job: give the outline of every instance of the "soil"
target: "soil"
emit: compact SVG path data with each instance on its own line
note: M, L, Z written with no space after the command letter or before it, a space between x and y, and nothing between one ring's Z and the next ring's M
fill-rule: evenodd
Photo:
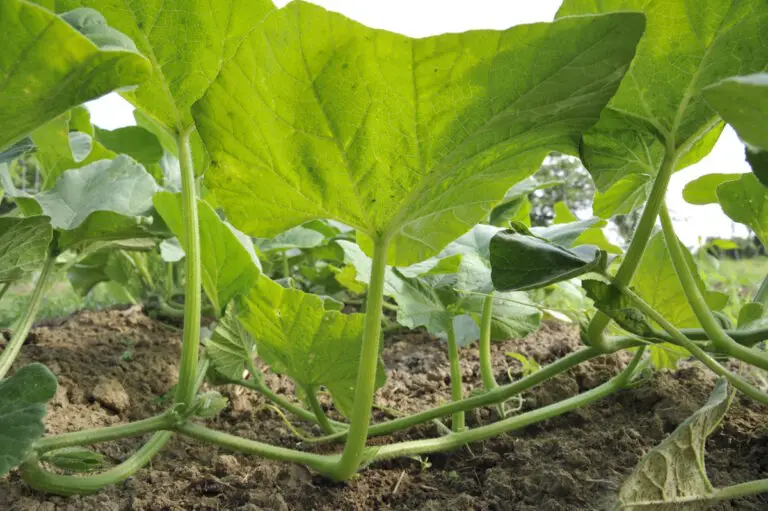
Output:
M655 373L641 384L575 412L458 451L432 455L422 461L408 458L376 464L346 483L332 483L302 467L229 452L176 436L149 466L126 481L95 495L66 498L42 494L27 488L15 472L0 481L0 510L281 510L394 509L607 510L621 483L642 456L706 401L715 379L694 364L674 373ZM179 370L180 331L152 320L134 308L125 310L87 311L33 329L16 366L36 360L47 364L59 378L60 387L46 418L47 430L53 434L145 418L161 411ZM418 330L389 336L383 355L388 372L388 384L376 395L378 404L404 411L424 409L449 400L449 369L443 345ZM768 408L737 397L723 424L708 440L707 470L715 487L768 477ZM231 406L207 425L243 436L290 448L300 443L258 394L226 387ZM578 348L578 335L563 324L548 323L530 337L494 345L498 382L520 377L520 365L504 353L519 352L544 365ZM616 356L595 359L523 395L522 409L545 405L599 385L622 367L627 358ZM462 369L466 392L481 384L476 349L462 350ZM114 463L129 456L143 439L131 439L97 446ZM719 504L715 509L768 510L768 494ZM273 389L292 397L292 384L285 378L270 374L267 380ZM437 434L432 424L396 435L398 439L420 438ZM486 409L468 415L469 425L492 421L494 410ZM309 432L311 425L296 423Z

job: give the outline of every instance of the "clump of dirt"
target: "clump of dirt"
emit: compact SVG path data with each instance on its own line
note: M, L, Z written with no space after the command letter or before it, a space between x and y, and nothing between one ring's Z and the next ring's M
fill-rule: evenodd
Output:
M229 452L176 436L151 464L128 480L96 495L66 498L38 493L25 486L16 473L0 481L0 509L19 510L273 510L399 509L590 510L608 508L621 483L642 456L706 401L715 379L695 365L673 373L657 373L643 383L580 410L454 452L434 454L420 460L405 458L375 464L347 483L332 483L302 467ZM36 328L29 337L17 366L33 361L43 362L55 372L62 384L45 420L50 434L141 419L162 411L177 374L181 332L147 318L137 309L79 313L65 320ZM417 330L390 336L383 353L389 382L377 395L378 404L406 412L424 409L448 401L450 379L444 344ZM768 477L768 408L737 397L723 425L708 441L707 469L716 487ZM282 446L297 447L301 443L259 395L229 387L230 407L207 424L228 432ZM578 336L565 325L549 323L527 338L494 345L495 370L500 384L520 376L521 366L504 353L518 352L544 365L579 348ZM521 406L526 409L542 406L597 386L622 368L627 357L618 356L597 358L524 394ZM481 386L477 350L462 349L462 372L466 393ZM144 439L129 439L96 446L115 463L126 458ZM768 509L768 495L719 504L715 509ZM271 388L292 397L293 385L281 376L267 375ZM435 426L425 426L395 435L400 440L436 435ZM495 410L485 409L467 415L470 425L493 421ZM311 425L297 424L309 432Z

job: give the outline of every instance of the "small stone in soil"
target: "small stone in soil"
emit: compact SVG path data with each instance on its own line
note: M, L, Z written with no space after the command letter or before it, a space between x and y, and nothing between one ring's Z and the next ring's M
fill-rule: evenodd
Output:
M94 400L109 410L120 413L128 408L130 404L130 398L120 382L114 379L102 379L93 390L91 394Z

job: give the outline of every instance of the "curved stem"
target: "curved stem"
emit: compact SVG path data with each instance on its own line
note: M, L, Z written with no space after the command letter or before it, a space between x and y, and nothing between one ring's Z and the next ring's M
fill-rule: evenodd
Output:
M615 279L623 284L630 284L653 231L660 210L663 204L666 191L677 160L676 153L672 147L668 147L663 160L654 181L653 186L639 222L623 260L616 273ZM599 311L591 321L587 330L587 337L592 345L604 351L609 350L608 339L604 336L604 332L610 321L610 317Z
M442 437L433 439L411 441L382 446L377 450L374 460L378 460L407 455L415 455L452 449L469 443L481 441L505 433L551 418L584 406L609 395L624 387L643 356L644 348L640 348L628 366L618 375L607 382L595 388L557 403L550 405L488 425Z
M23 315L15 326L12 337L0 355L0 380L5 377L16 359L37 315L45 293L48 287L55 264L55 256L49 253L45 260L43 267L27 307Z
M199 350L201 307L201 273L199 225L194 171L190 143L190 137L193 127L189 127L179 134L178 141L182 187L181 195L182 201L182 212L186 242L186 280L182 351L175 402L187 407L192 404L196 390L195 379Z
M160 430L169 429L178 421L172 414L164 414L130 423L98 428L93 428L70 433L66 433L42 438L35 443L33 448L36 452L41 453L61 448L86 445L142 435Z
M479 350L479 355L480 369L483 385L486 390L491 390L498 387L494 374L492 366L491 345L491 328L493 304L493 292L484 299L480 327Z
M317 423L326 434L332 434L336 432L336 430L329 421L329 419L326 415L319 401L318 401L315 389L310 388L305 390L306 396L314 414Z
M717 375L725 377L733 386L752 398L768 405L768 394L761 392L740 376L732 373L723 367L700 347L683 335L680 331L640 297L625 285L614 281L614 285L633 301L639 310L657 323L682 346Z
M742 346L730 338L712 313L703 296L688 265L685 260L680 243L675 233L671 218L665 204L661 211L661 221L667 247L679 280L690 305L703 329L716 347L726 353L752 365L768 370L768 354Z
M347 439L340 459L333 472L332 477L339 480L346 480L357 471L363 459L371 416L375 386L375 382L378 362L385 272L389 237L375 239L371 273L367 297L361 353L355 389L355 397Z
M37 490L67 496L79 494L85 494L97 492L106 486L125 480L147 464L172 436L171 432L164 431L155 433L145 445L125 461L114 467L100 474L85 476L74 476L57 474L44 470L36 457L25 462L21 468L21 475L25 482Z
M448 356L450 365L451 391L451 398L453 402L461 401L463 395L462 386L462 377L459 354L453 323L453 317L447 331ZM465 430L465 415L463 411L457 411L452 416L452 431L457 432Z

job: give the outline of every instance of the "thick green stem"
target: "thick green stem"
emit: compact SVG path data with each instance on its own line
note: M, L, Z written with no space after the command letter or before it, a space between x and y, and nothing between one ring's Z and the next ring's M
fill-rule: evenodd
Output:
M491 390L498 387L494 374L492 365L491 346L491 329L493 305L493 294L491 294L484 299L480 327L479 350L480 371L483 384L486 390Z
M336 430L330 422L323 409L322 406L317 398L316 389L310 388L305 389L306 396L314 414L317 423L326 434L332 434L336 432Z
M685 348L696 358L717 375L725 377L733 386L754 399L768 404L768 394L761 392L740 376L732 373L724 368L700 347L683 335L680 331L640 297L625 285L614 281L614 285L633 301L639 310L661 326L677 343Z
M408 455L419 455L427 453L453 449L469 443L477 442L533 424L562 414L584 406L609 395L625 386L642 357L644 349L640 348L627 368L618 375L602 385L581 394L547 406L491 424L446 436L433 439L411 441L387 445L379 447L373 460L377 460Z
M165 297L168 301L172 300L175 286L174 279L174 268L172 262L166 262L166 268L167 272L165 285L166 297Z
M15 326L12 337L0 355L0 381L6 376L18 355L37 315L45 293L49 285L54 268L55 262L55 256L49 253L45 261L39 277L25 312Z
M451 400L455 402L461 401L463 396L462 381L459 352L452 320L447 331L448 356L450 367ZM463 411L457 411L452 416L452 431L457 432L465 430L465 415Z
M768 274L763 280L759 288L755 294L753 301L761 304L765 307L768 307Z
M579 364L604 354L594 347L587 347L566 356L542 368L536 372L512 383L501 386L491 391L420 412L412 415L373 425L369 429L369 436L379 436L391 434L417 425L448 416L456 412L465 412L483 406L491 406L508 400L524 391L552 378L558 374L562 373ZM619 350L642 345L631 339L624 339L613 344ZM342 439L346 436L346 432L341 432L315 441L333 441Z
M0 289L0 300L2 300L2 299L11 286L12 282L6 282Z
M149 462L171 437L171 432L163 431L155 433L149 441L139 450L126 460L113 468L97 475L80 476L60 475L45 470L40 466L37 457L27 460L21 467L22 478L32 487L40 491L67 496L79 494L85 494L97 492L106 486L125 480Z
M342 455L331 476L338 480L346 480L357 471L363 459L371 416L373 402L378 361L385 274L389 237L375 239L371 273L368 289L361 353L355 389L355 396L348 435Z
M768 328L757 328L753 330L726 330L726 334L731 338L740 344L747 347L751 347L763 341L768 340ZM681 333L689 339L693 341L710 341L709 337L703 329L687 328L689 329L680 329ZM673 339L667 334L662 334L667 342L673 342Z
M129 423L99 428L95 428L57 435L42 438L34 444L34 450L40 453L67 447L88 445L125 438L134 437L161 430L170 429L179 419L170 413L161 415Z
M142 280L147 290L151 292L155 288L154 281L147 266L144 254L140 254L135 252L124 252L129 258L137 269Z
M656 177L648 200L646 204L636 230L621 264L618 269L615 278L619 282L626 285L630 284L651 236L660 210L663 204L666 191L677 160L676 152L669 146ZM587 337L592 345L604 351L610 351L604 332L610 321L610 317L599 311L593 318L588 326Z
M223 446L235 451L258 455L270 459L304 464L323 474L332 474L340 459L339 455L324 456L286 448L274 446L260 442L243 438L223 432L215 431L198 424L186 423L177 428L176 431L182 434L205 442Z
M696 282L690 267L685 260L682 248L674 231L673 222L665 205L661 211L661 221L667 247L677 275L689 303L703 329L713 343L715 347L732 356L757 367L768 370L768 354L741 345L729 337L708 306Z
M190 143L190 138L193 128L189 127L179 134L178 139L182 187L181 196L184 225L186 256L186 280L182 351L179 372L179 379L176 390L175 403L188 407L192 404L196 390L195 379L199 350L201 309L201 274L199 225L194 171Z

